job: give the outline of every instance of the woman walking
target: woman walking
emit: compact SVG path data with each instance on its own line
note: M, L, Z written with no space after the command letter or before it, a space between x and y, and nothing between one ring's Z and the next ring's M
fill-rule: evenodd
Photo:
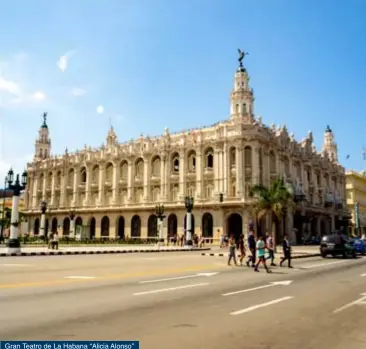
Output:
M238 249L240 253L240 257L239 260L241 267L243 264L243 259L244 259L246 254L245 253L244 238L244 234L241 234L239 238L238 245Z
M254 268L255 273L256 272L259 272L258 268L260 263L262 263L263 264L265 268L267 273L269 273L272 271L267 267L266 263L265 252L265 243L263 240L263 236L259 236L259 238L256 245L256 248L258 256L258 260Z

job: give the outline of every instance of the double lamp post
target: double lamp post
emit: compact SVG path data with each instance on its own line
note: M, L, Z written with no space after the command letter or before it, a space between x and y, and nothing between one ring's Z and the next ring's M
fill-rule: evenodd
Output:
M18 236L19 216L19 207L20 195L22 191L26 188L27 182L27 173L25 170L22 175L21 180L19 174L16 175L16 178L14 182L14 170L10 169L7 176L8 188L13 192L12 203L11 221L10 230L10 237L7 243L8 253L20 253L20 241Z

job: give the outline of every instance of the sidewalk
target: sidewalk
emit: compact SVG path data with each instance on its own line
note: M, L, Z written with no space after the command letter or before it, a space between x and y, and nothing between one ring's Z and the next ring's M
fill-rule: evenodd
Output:
M293 246L292 249L292 258L294 259L305 258L316 257L320 256L319 247L320 246ZM224 248L216 247L212 247L210 253L203 253L200 255L204 256L227 257L228 255L228 249ZM278 246L277 249L276 257L279 258L283 257L282 248L281 246ZM248 251L245 252L248 254ZM238 253L238 257L240 256Z
M21 247L21 254L11 254L7 253L6 247L0 247L0 257L13 256L39 256L70 255L100 254L123 253L148 253L171 252L180 252L203 251L209 251L211 248L193 248L170 246L159 247L155 245L144 246L138 245L129 245L127 246L108 246L104 247L100 246L94 247L93 246L87 247L68 247L62 246L57 250L48 249L47 247Z

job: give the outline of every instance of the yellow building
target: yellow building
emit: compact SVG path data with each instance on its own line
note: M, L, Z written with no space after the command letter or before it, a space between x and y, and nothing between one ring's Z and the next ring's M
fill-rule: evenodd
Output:
M347 201L347 205L352 216L352 226L350 226L350 233L356 234L360 233L362 234L366 234L366 171L361 172L351 171L347 171L346 174L346 183ZM358 203L359 219L359 231L357 230L356 213L356 207Z

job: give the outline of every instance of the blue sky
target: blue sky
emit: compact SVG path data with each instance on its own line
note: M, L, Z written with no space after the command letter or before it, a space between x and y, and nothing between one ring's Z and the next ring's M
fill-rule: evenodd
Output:
M340 162L348 168L363 169L366 165L362 157L362 148L366 146L366 39L366 2L362 0L276 0L251 1L243 0L121 0L23 1L5 2L1 5L0 39L0 179L12 164L19 172L34 153L34 145L43 112L48 111L53 154L84 148L84 144L99 146L105 141L110 117L120 141L136 138L141 134L158 135L167 127L172 131L211 124L229 117L229 96L237 63L237 48L250 52L245 61L256 97L255 111L266 123L287 124L290 132L294 132L297 139L303 138L309 130L313 131L317 148L321 146L326 125L331 125L338 143ZM97 106L103 106L103 113L97 113Z

